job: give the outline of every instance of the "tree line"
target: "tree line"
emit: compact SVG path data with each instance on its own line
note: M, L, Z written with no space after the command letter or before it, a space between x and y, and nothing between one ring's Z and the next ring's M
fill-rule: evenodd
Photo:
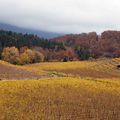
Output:
M58 50L60 49L64 49L64 47L62 43L60 43L52 41L42 38L38 37L37 35L29 34L15 33L17 32L8 31L0 30L0 56L1 54L1 53L5 47L10 47L14 46L19 49L25 46L29 47L27 48L33 48L31 47L37 46L41 47L45 49L53 49L57 48Z
M80 60L87 60L92 57L94 57L93 53L90 52L90 49L87 48L81 45L68 42L66 43L61 41L61 42L46 39L38 37L37 35L29 34L16 33L16 32L0 30L0 59L4 60L13 64L26 64L39 62L44 61L62 61L67 62L65 61Z

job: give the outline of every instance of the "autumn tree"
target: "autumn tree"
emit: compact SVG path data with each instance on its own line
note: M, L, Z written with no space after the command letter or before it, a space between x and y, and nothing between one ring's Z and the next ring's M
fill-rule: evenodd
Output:
M9 62L13 64L17 64L19 56L19 52L17 48L13 47L7 47L6 49L5 47L2 53L2 60Z
M44 60L44 55L41 53L37 51L34 51L34 56L33 61L34 63L39 62L43 62Z
M23 64L22 65L31 63L35 63L40 62L44 60L44 58L43 54L37 51L29 49L27 49L24 51L25 52L21 54L19 58L19 64Z

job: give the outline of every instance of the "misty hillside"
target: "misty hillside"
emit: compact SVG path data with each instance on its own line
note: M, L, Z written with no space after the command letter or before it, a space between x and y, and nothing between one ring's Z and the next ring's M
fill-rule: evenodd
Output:
M34 34L42 38L52 38L57 37L62 35L62 34L50 32L48 32L40 30L36 30L24 28L19 27L8 24L0 23L0 29L4 30L13 31L14 32L26 34L26 33L30 34Z

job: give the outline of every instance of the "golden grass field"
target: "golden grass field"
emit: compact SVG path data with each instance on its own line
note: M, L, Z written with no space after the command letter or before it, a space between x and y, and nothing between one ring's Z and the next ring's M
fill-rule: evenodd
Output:
M30 65L23 66L19 66L11 65L5 62L0 61L0 75L1 79L0 84L0 120L120 120L120 70L115 66L120 64L120 59L104 59L102 60L89 61L73 62L59 62L41 63Z

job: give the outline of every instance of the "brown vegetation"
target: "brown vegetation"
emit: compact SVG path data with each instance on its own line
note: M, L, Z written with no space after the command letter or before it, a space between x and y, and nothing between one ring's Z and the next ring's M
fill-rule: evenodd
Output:
M91 56L95 58L102 57L111 57L109 58L116 57L120 57L120 32L118 31L107 31L103 32L100 36L96 34L98 33L93 32L86 34L87 33L77 34L73 34L67 35L60 37L59 37L52 39L53 41L62 42L66 44L69 44L70 46L77 45L88 50L89 50L89 52L93 55Z
M0 80L4 80L17 79L17 80L22 79L37 79L43 77L43 75L40 75L34 72L35 71L30 71L25 69L22 67L17 66L8 64L8 63L0 61Z
M40 62L44 61L44 55L43 57L42 53L39 52L34 50L28 49L28 48L24 50L24 52L20 54L18 49L14 47L7 47L6 49L5 47L2 53L2 58L3 60L13 64L17 64L22 65L27 64Z
M22 34L14 33L10 31L0 31L0 59L2 52L7 52L6 58L3 53L2 58L4 59L2 60L10 61L8 62L16 64L16 59L18 55L20 54L20 56L17 62L17 63L22 64L38 62L43 60L43 55L44 57L44 61L63 61L82 60L86 60L99 58L104 57L109 58L113 58L120 57L120 32L118 31L106 31L99 35L98 36L96 32L84 33L78 34L74 34L66 35L49 40L46 40L38 37L34 35ZM5 51L6 47L8 49ZM18 52L17 48L18 50L19 48L19 53ZM8 48L11 47L13 48ZM32 49L32 53L31 51ZM37 50L37 54L36 52ZM31 56L32 54L32 58ZM36 55L36 59L35 57ZM9 56L9 60L8 58Z

